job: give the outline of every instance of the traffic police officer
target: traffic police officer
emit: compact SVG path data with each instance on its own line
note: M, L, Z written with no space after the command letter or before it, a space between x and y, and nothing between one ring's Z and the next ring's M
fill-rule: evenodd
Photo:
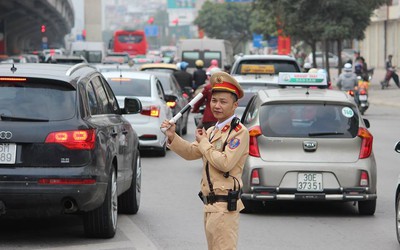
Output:
M208 249L236 249L238 236L239 217L239 213L244 207L239 195L239 191L242 186L242 182L241 178L245 161L248 155L249 141L249 134L247 129L239 120L234 113L238 105L238 99L243 98L243 90L236 80L227 73L223 72L217 72L211 76L210 81L212 88L212 96L210 104L212 112L218 121L215 126L210 127L207 131L203 128L195 130L196 141L191 143L183 139L175 133L175 124L170 124L168 120L164 121L161 126L163 128L169 128L166 132L168 139L168 147L183 158L187 160L203 159L203 166L200 196L204 204L204 222L205 232L208 244Z

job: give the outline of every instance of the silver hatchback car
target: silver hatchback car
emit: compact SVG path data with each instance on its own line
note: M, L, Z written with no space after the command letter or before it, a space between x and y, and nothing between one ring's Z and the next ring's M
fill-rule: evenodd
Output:
M362 118L352 97L341 91L317 88L289 87L284 88L260 90L249 102L242 117L242 123L249 129L250 139L249 156L245 164L243 174L243 192L241 197L245 205L245 212L251 212L255 207L263 202L276 200L311 201L351 201L358 202L359 215L371 215L375 214L377 196L376 183L377 168L372 148L373 136L368 130L369 126L368 120ZM304 87L304 82L313 82L314 74L298 73L286 73L287 82L291 83L296 82L296 76Z

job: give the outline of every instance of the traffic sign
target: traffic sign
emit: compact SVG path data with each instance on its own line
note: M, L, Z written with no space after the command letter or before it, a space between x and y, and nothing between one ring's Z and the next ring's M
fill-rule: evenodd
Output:
M145 35L148 37L157 37L158 35L158 26L156 25L147 25L144 27Z

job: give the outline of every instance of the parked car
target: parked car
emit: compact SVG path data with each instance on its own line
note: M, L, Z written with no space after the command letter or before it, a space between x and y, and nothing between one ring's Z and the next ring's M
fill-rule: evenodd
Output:
M165 94L163 86L158 78L147 72L110 71L101 73L107 80L116 96L121 106L124 107L123 102L126 97L136 97L142 102L142 111L137 114L124 114L125 118L130 122L137 132L139 139L140 151L151 151L152 155L162 156L166 155L166 144L167 139L165 134L160 129L161 123L166 119L170 120L172 117L172 110L167 106L167 102L174 98Z
M372 146L373 142L373 137L369 130L369 122L362 117L353 98L342 91L326 89L327 85L326 80L320 76L316 78L304 73L281 73L279 83L283 88L261 90L250 100L242 117L242 123L248 128L250 136L249 155L244 165L243 178L243 190L241 197L245 205L245 211L251 212L264 202L277 200L298 201L328 201L357 202L359 214L364 215L373 215L376 209L377 189L377 168ZM307 84L310 88L299 88ZM310 87L316 85L325 89Z
M236 59L231 69L231 75L255 75L259 76L264 75L273 75L277 76L281 72L301 72L301 69L296 60L292 57L281 55L239 55Z
M125 107L121 110L112 90L99 72L85 64L71 66L54 64L20 64L16 66L0 65L0 174L4 180L0 182L0 215L12 210L29 208L49 212L53 210L64 213L82 215L85 234L90 237L111 238L116 234L118 212L134 214L138 211L140 203L141 167L138 138L130 123L121 115L125 113L138 113L141 109L141 102L135 98L125 98Z
M397 183L396 191L395 196L395 213L396 227L396 233L398 242L400 243L400 178L399 176ZM400 141L396 143L395 147L395 151L398 153L400 153Z
M160 80L164 90L166 94L170 97L167 105L171 108L173 117L188 104L188 100L189 96L182 90L179 84L176 79L172 73L157 71L147 71L156 76ZM180 135L184 135L187 133L189 114L191 112L187 112L176 122L176 133Z
M306 59L306 62L310 63L314 66L312 67L321 68L326 68L325 57L325 52L317 51L316 54L316 65L313 65L313 56L311 52ZM339 64L339 61L338 56L330 52L329 53L329 66L331 67L335 67L337 68Z

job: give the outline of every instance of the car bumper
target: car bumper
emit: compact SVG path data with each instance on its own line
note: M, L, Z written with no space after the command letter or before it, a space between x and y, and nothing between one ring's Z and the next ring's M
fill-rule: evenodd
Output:
M373 200L377 200L377 195L373 193L369 193L369 188L367 187L340 188L336 189L325 189L321 192L299 192L295 189L284 188L274 187L269 187L255 186L251 188L251 193L241 193L241 199L246 200L264 201L277 200L288 200L319 201L354 201Z
M88 211L95 209L103 203L107 188L108 183L104 180L104 176L88 175L84 175L86 167L80 167L76 168L15 168L12 174L7 171L2 170L0 185L0 202L4 202L6 210L32 208L55 208L62 212L66 210L65 202L72 202L74 209L67 210L67 212ZM63 179L61 178L74 179L93 179L96 181L92 184L40 184L39 179Z
M161 122L157 120L146 124L132 124L132 126L135 130L138 136L139 140L139 147L141 150L152 149L157 149L162 148L166 140L166 138L165 134L161 132L160 127Z

